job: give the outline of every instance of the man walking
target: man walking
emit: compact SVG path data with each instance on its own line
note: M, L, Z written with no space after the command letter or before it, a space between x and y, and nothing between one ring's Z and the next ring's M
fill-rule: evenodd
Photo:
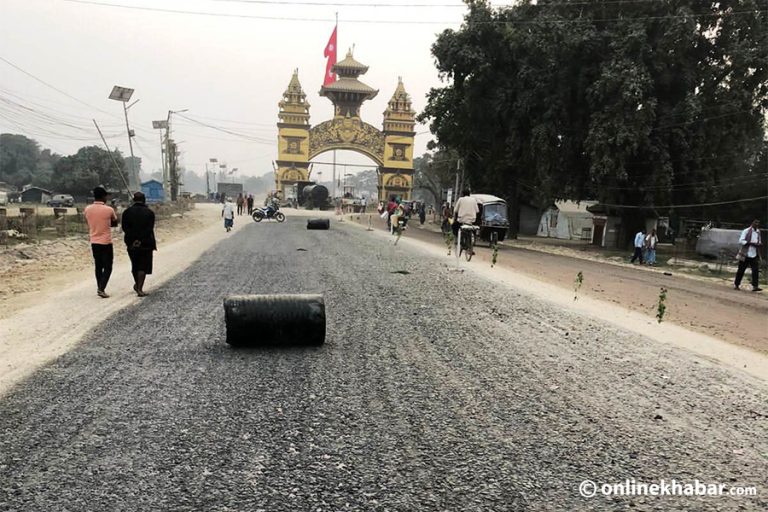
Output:
M111 233L111 227L117 227L117 216L115 210L106 204L108 193L105 188L98 186L93 189L94 202L85 208L84 213L89 229L89 234L95 266L95 274L97 285L97 295L102 298L110 297L105 291L111 275L114 257Z
M247 200L247 208L248 214L249 216L253 214L254 199L252 194L249 194Z
M147 296L143 289L146 276L152 273L153 253L156 249L156 241L154 233L155 214L146 204L145 195L141 192L135 192L133 196L134 204L122 213L122 227L127 250L131 263L131 270L134 281L133 289L139 297Z
M739 263L734 283L734 289L739 290L741 282L747 267L749 266L751 270L752 292L758 292L763 290L759 286L759 266L760 256L758 250L762 245L761 234L759 230L759 220L755 219L748 228L742 231L739 240L740 247L737 256Z
M224 226L227 232L230 232L233 227L234 217L234 207L232 203L228 200L223 204L222 211L222 217L224 220Z
M243 194L239 193L237 198L236 201L237 211L237 215L240 216L243 214L244 200Z
M643 250L645 246L645 230L643 229L638 232L635 236L634 241L634 252L630 262L634 263L636 259L639 259L639 262L642 266L643 262Z
M656 265L656 246L658 242L658 238L655 229L651 229L650 233L646 236L645 241L646 256L645 260L647 265Z

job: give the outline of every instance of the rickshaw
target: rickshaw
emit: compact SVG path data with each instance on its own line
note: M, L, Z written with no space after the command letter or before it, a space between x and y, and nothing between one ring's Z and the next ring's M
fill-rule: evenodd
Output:
M509 226L507 202L500 198L489 194L472 194L469 196L477 201L480 211L478 215L478 220L474 223L480 228L478 236L481 239L489 242L489 247L500 241L503 241L507 233Z

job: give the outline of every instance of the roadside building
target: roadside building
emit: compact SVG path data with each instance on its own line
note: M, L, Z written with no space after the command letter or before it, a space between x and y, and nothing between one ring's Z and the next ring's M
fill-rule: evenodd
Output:
M593 220L594 216L587 208L598 203L595 201L557 201L542 214L538 225L537 236L542 237L555 238L567 240L582 240L591 241L594 227Z
M44 204L51 200L53 194L51 191L38 187L31 186L25 188L21 193L20 197L22 203L27 203Z
M165 192L163 187L163 183L154 179L152 179L145 182L141 183L141 191L145 195L147 203L156 203L165 201Z
M635 233L641 228L647 231L657 228L659 218L653 209L645 208L633 210L632 224L628 226L622 223L621 210L612 206L597 203L586 207L588 211L593 214L592 222L593 226L590 243L597 246L615 249L625 249L630 247Z

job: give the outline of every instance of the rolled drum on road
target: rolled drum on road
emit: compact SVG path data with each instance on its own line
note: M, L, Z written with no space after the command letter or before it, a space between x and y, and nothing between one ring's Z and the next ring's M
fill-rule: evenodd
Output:
M328 230L330 226L330 219L309 219L307 222L307 229L311 230L315 229L316 230Z
M275 295L236 295L225 298L224 303L227 343L233 346L288 345L322 345L325 340L326 325L324 299L322 295L308 294L277 294Z

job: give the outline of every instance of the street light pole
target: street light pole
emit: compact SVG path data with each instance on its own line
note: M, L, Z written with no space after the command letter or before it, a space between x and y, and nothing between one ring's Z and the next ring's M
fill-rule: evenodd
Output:
M136 168L136 164L132 144L132 138L134 135L130 128L127 113L128 109L139 101L138 100L128 106L126 104L130 99L134 91L134 89L127 88L115 85L109 95L109 99L122 102L124 109L124 114L129 144L129 148L131 156L131 175L135 178L138 173Z
M176 111L170 110L169 109L166 121L166 152L168 159L168 165L170 185L170 193L172 202L177 200L179 182L179 178L177 169L176 150L176 145L172 143L170 138L171 128L171 118L173 114L186 112L189 109L184 109Z

